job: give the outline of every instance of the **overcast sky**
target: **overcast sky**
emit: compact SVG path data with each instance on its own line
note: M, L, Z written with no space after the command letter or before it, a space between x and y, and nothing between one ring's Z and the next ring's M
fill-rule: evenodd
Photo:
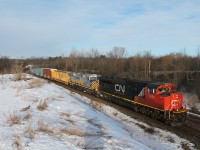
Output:
M50 56L58 56L62 55L67 56L72 49L85 50L92 48L98 48L101 53L104 54L115 46L125 47L128 55L133 55L139 52L150 50L152 54L158 56L168 54L172 52L182 52L185 48L188 55L196 55L198 47L200 50L200 0L0 0L0 55L13 57Z

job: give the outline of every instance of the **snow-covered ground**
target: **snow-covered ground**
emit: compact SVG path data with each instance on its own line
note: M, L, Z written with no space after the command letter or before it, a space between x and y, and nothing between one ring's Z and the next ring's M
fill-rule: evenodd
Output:
M194 145L188 141L179 137L171 132L160 130L162 129L153 128L130 117L121 113L115 109L92 101L86 97L73 93L68 90L54 84L41 79L27 75L28 80L13 81L13 75L0 75L0 150L22 149L25 150L44 150L87 149L126 149L137 150L160 149L165 150L182 149L182 145L186 145L192 149Z

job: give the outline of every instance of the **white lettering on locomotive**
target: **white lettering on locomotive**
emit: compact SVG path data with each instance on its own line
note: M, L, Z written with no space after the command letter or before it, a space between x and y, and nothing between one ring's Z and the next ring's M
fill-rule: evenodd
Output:
M125 85L121 86L123 85L115 84L115 91L125 93Z

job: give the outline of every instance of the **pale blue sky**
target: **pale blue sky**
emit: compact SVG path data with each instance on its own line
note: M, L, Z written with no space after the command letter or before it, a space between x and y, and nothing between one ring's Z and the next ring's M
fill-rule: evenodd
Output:
M196 55L198 47L200 49L200 0L114 0L0 0L0 55L4 55L13 57L50 56L57 56L62 55L67 56L73 48L80 50L87 50L91 48L98 48L100 53L104 54L115 46L125 47L129 56L139 52L151 50L151 54L158 56L168 54L172 52L181 52L185 48L188 55Z

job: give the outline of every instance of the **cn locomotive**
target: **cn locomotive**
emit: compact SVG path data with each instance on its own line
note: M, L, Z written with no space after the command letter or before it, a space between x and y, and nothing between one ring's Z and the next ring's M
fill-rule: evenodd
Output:
M95 74L79 73L57 70L58 69L40 68L32 68L31 73L38 76L66 84L66 85L71 87L85 92L118 104L122 106L140 113L162 121L173 126L181 125L186 123L187 119L187 111L186 107L183 102L183 97L182 93L176 90L176 85L172 83L156 82L145 81L122 78L119 78L102 76Z

